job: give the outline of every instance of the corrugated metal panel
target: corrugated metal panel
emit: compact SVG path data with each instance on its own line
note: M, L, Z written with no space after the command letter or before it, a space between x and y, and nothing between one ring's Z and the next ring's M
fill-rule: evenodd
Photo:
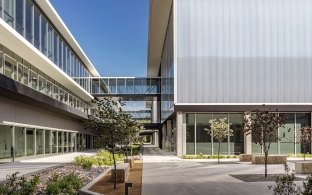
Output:
M177 97L178 103L301 103L312 102L312 92L311 88L312 80L312 0L188 0L178 0L177 5L177 76Z

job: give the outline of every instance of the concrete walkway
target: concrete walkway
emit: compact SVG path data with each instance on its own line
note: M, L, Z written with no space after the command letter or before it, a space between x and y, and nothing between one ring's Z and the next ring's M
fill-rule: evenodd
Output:
M95 150L85 151L81 152L71 153L61 155L57 155L43 158L39 158L27 160L24 160L19 162L0 164L0 182L5 180L6 179L6 175L10 175L15 172L19 172L18 176L20 176L45 169L46 169L66 163L73 161L76 156L83 155L92 156L90 155L95 155L96 151Z
M227 195L229 194L234 195L256 195L273 194L272 191L268 190L268 185L274 184L274 182L244 182L234 178L228 174L264 174L264 165L252 165L249 163L241 163L234 159L221 159L221 164L217 164L217 160L184 160L180 159L173 154L161 150L152 146L144 146L143 167L143 175L142 194L145 195L177 195L194 195L192 194ZM268 165L268 174L279 173L283 173L284 168L283 165ZM289 163L290 168L294 169L294 163Z

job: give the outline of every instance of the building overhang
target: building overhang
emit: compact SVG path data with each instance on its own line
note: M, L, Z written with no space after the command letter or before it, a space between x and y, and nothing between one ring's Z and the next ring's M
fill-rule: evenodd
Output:
M99 77L100 76L96 69L95 68L82 49L63 21L54 8L48 0L35 0L35 1L45 14L50 20L60 33L75 52L79 57L93 76L95 77Z
M4 21L5 20L0 19L0 43L33 65L41 71L56 81L60 83L65 87L71 91L82 99L86 101L91 101L94 97L84 89L69 76L65 73L57 66L43 54L30 43L16 31Z
M159 69L160 65L162 52L166 34L167 27L170 15L170 11L172 6L172 0L150 0L149 15L149 22L148 43L148 47L147 76L152 77L158 76Z

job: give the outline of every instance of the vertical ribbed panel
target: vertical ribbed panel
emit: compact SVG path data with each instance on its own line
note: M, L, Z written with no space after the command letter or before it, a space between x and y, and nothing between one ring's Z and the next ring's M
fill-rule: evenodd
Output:
M178 0L177 5L177 56L177 97L178 103L303 103L312 102L312 0Z

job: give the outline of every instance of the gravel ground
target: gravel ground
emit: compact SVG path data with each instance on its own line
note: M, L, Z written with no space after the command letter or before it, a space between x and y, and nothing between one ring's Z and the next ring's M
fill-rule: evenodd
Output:
M84 185L88 184L90 182L96 177L105 171L109 167L93 167L89 170L86 170L81 167L76 165L72 163L70 163L63 166L55 168L36 174L40 176L40 183L38 187L38 192L35 194L39 194L43 193L45 188L46 188L47 184L54 174L57 174L61 176L65 176L71 174L69 173L74 173L78 175L78 177L82 179ZM32 177L34 176L28 176L28 178Z

